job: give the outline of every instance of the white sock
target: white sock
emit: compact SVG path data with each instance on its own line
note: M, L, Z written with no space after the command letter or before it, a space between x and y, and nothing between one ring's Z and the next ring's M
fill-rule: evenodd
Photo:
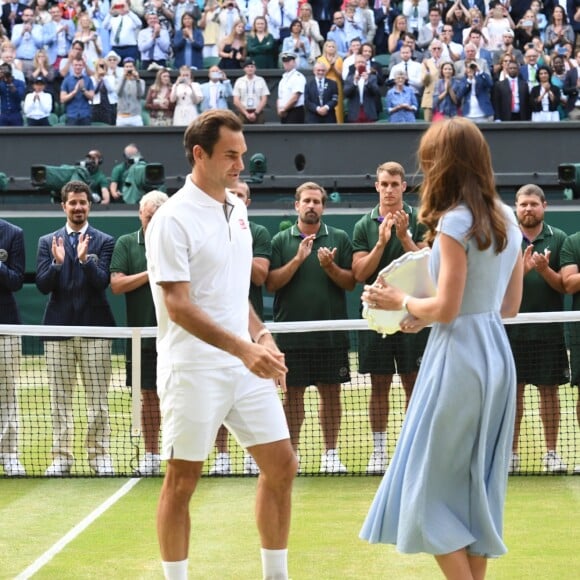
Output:
M287 561L288 549L272 550L261 548L261 554L263 574L263 580L288 580L288 570Z
M188 576L188 559L180 561L168 562L163 561L162 564L165 580L187 580Z
M375 452L384 453L386 449L386 432L372 432L373 440L373 447Z

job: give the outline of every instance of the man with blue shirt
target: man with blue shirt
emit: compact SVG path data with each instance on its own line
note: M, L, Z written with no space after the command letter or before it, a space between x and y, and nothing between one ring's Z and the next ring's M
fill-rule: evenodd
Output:
M90 77L83 71L85 64L82 57L75 57L72 64L72 71L64 80L61 86L60 99L61 103L65 105L66 121L66 126L83 126L91 124L91 101L94 95L94 86Z
M33 60L37 50L43 47L44 40L42 26L34 23L34 10L31 8L26 8L22 14L22 24L16 24L13 28L11 39L12 43L16 50L16 56L22 64L22 69L25 74L33 70Z

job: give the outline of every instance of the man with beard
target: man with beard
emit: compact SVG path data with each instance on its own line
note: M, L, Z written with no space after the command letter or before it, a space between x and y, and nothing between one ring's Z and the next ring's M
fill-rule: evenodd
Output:
M543 426L546 449L542 462L543 471L553 473L564 473L568 468L556 451L560 419L558 386L569 381L569 370L562 323L541 324L508 325L507 330L515 360L517 373L517 405L510 473L517 473L521 468L518 450L518 443L523 410L525 384L537 386L540 399L540 415ZM543 190L534 184L522 186L516 193L516 213L523 235L522 248L524 260L524 277L523 296L520 312L551 312L564 310L564 287L560 270L560 251L567 237L564 232L544 222L544 215L547 204Z
M351 270L352 248L350 240L345 232L327 225L321 219L328 198L324 188L313 182L307 182L296 188L295 207L299 217L295 225L276 234L272 241L272 254L266 288L274 293L274 321L279 322L347 319L346 290L353 290L355 281ZM300 432L304 418L304 395L307 386L316 385L320 396L319 418L324 440L324 452L321 459L320 473L343 473L347 471L340 459L337 447L341 420L341 384L350 380L348 357L348 337L345 331L280 334L276 343L285 354L287 367L287 391L284 403L292 444L298 451Z
M105 292L110 278L109 266L114 247L114 238L90 226L88 220L92 198L88 185L80 181L72 181L64 185L61 195L62 207L67 219L65 226L39 239L36 272L36 284L41 293L51 295L42 320L44 325L81 326L116 326ZM109 454L110 426L108 404L108 391L111 375L111 339L77 337L49 339L44 342L51 400L53 442L53 462L45 472L45 476L65 476L70 474L74 459L73 450L74 439L73 394L78 383L77 370L80 375L85 390L87 411L86 442L89 464L97 475L114 475L112 460Z
M410 251L416 251L425 245L422 241L425 229L418 221L418 212L402 200L406 185L404 168L397 162L386 162L377 167L375 188L379 195L379 204L356 223L353 238L353 271L356 281L365 284L374 284L379 272L394 260ZM359 373L370 373L371 383L371 395L369 403L369 417L373 440L373 450L367 466L367 474L383 474L388 464L387 443L387 432L389 409L389 392L395 371L399 374L408 405L416 377L419 360L426 342L427 332L423 331L416 335L398 332L383 339L379 333L364 331L359 335Z

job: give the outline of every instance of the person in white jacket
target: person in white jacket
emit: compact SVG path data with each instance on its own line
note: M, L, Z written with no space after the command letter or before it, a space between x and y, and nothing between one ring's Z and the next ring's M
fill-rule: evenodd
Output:
M33 92L28 93L25 98L23 109L24 115L27 119L28 126L50 126L49 117L52 111L53 103L52 95L44 90L46 86L46 81L44 77L39 76L33 79Z

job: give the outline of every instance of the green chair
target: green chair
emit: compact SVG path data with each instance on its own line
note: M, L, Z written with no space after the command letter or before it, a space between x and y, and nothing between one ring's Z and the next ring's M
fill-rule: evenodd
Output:
M49 122L50 126L54 126L59 125L59 118L57 114L53 113L52 112L49 116Z
M373 60L380 65L385 68L388 68L390 61L390 55L388 54L379 54L375 56L374 55Z
M218 64L220 60L221 60L219 56L208 56L203 58L203 67L204 69L208 69L213 66Z

